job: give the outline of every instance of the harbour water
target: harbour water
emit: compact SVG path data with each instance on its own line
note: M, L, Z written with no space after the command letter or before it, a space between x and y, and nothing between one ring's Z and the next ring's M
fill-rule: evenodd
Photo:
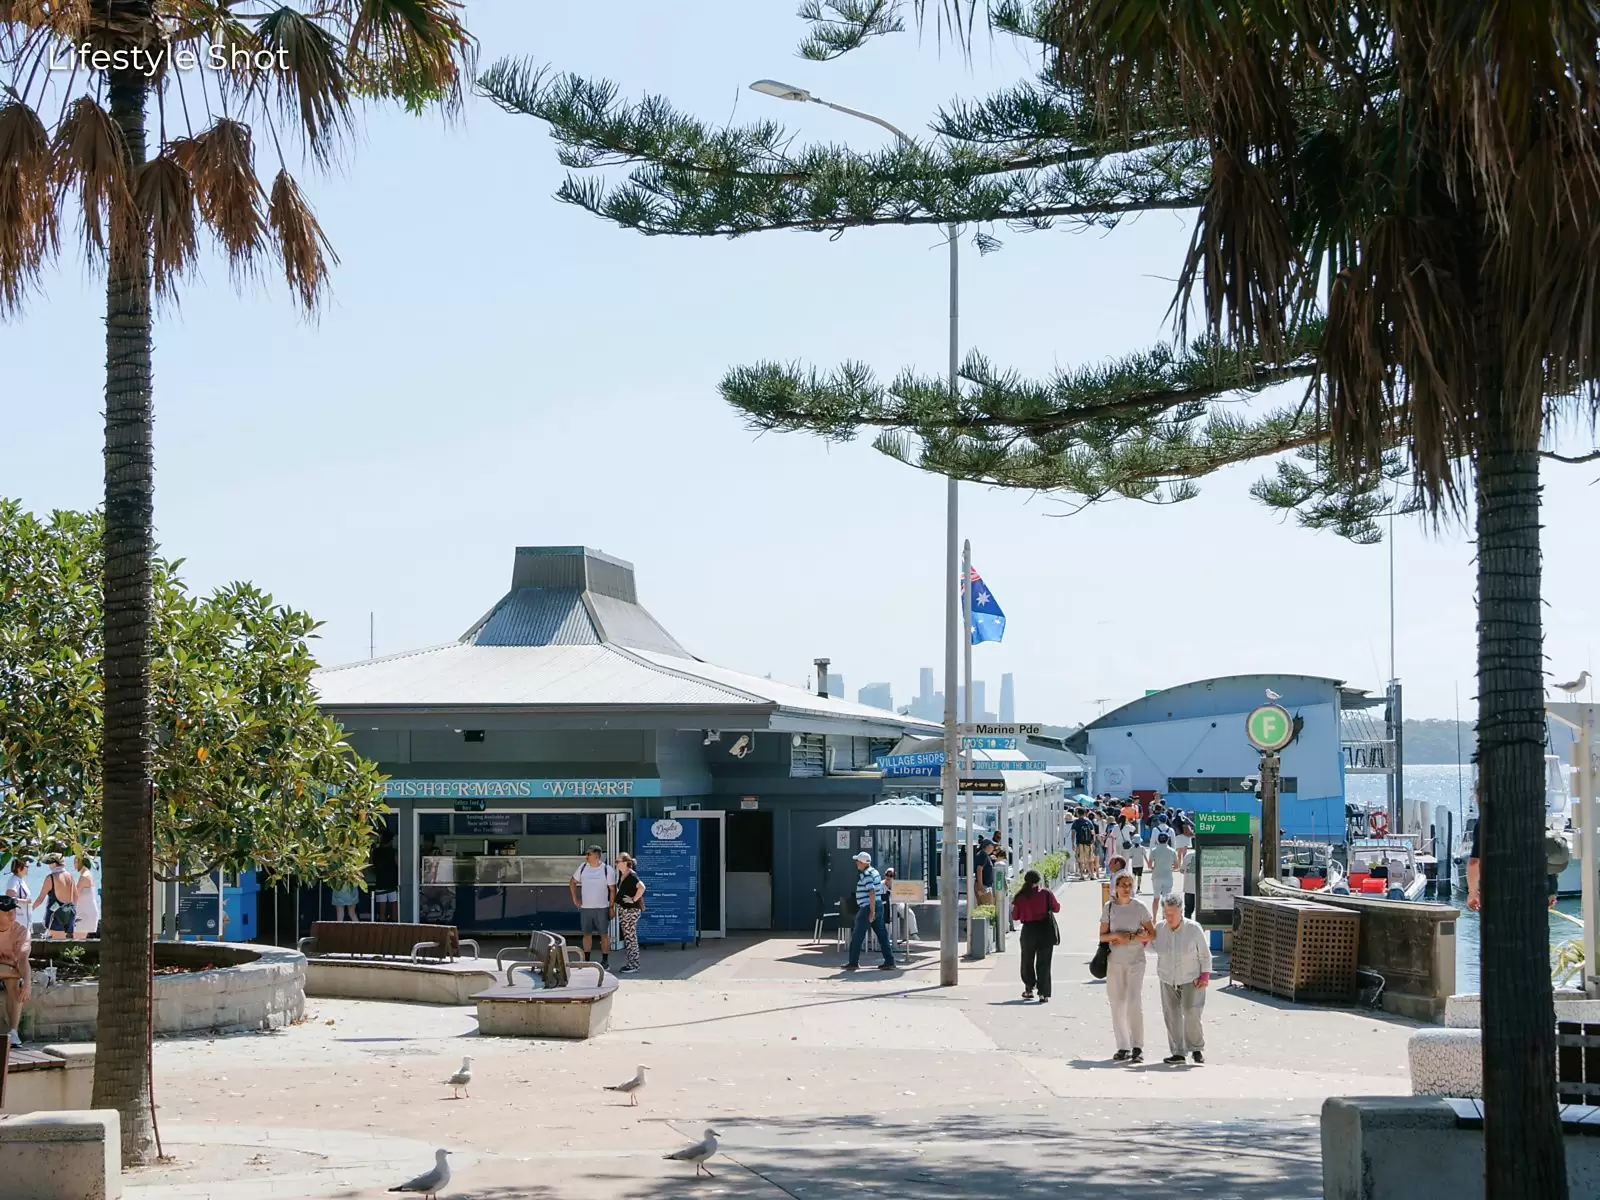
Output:
M1405 792L1409 801L1426 801L1437 811L1445 807L1455 813L1454 828L1459 831L1463 826L1463 801L1469 808L1474 786L1474 767L1470 764L1427 764L1405 766ZM1457 888L1450 901L1463 910L1457 925L1457 991L1477 992L1479 979L1479 921L1477 915L1465 910L1466 895ZM1385 798L1384 777L1372 775L1352 775L1346 777L1346 795L1351 802L1382 804ZM1580 927L1557 915L1549 919L1549 939L1552 950L1576 937ZM1578 899L1559 900L1557 908L1576 917L1579 909Z

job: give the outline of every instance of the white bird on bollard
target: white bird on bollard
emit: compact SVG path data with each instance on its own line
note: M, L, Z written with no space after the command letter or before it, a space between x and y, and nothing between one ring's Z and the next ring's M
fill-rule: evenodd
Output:
M636 1075L626 1082L616 1085L606 1085L605 1090L623 1093L628 1096L630 1106L637 1106L640 1097L646 1085L646 1065L639 1065L636 1070Z
M453 1099L461 1099L461 1093L464 1089L468 1098L470 1098L470 1083L472 1079L472 1069L473 1057L464 1057L460 1069L444 1082L453 1088Z
M403 1184L387 1189L391 1192L421 1194L428 1200L437 1200L438 1195L449 1183L451 1174L448 1162L449 1151L441 1148L436 1151L436 1161L433 1169Z
M1276 701L1282 698L1280 694L1269 688L1265 689L1265 697L1270 701Z
M1565 683L1557 683L1553 685L1555 689L1567 693L1569 696L1579 694L1587 685L1591 675L1584 669L1575 680Z
M718 1153L718 1134L713 1128L707 1127L702 1140L677 1151L669 1153L663 1156L665 1160L693 1162L696 1166L696 1176L703 1172L708 1176L714 1175L705 1166L706 1162Z

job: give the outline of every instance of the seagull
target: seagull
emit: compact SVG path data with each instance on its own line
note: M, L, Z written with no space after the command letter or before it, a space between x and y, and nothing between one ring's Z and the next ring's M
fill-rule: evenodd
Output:
M623 1083L616 1085L607 1085L605 1090L624 1093L629 1097L630 1106L637 1106L639 1098L643 1091L646 1083L646 1069L645 1065L639 1065L633 1078Z
M1566 693L1570 696L1575 695L1583 690L1588 683L1590 676L1588 670L1583 670L1577 679L1566 683L1559 683L1552 685L1558 690Z
M697 1176L703 1171L707 1176L713 1176L704 1164L718 1153L717 1131L709 1127L704 1130L703 1140L663 1156L665 1160L694 1162Z
M453 1088L453 1098L459 1099L461 1091L465 1088L467 1097L470 1098L470 1083L472 1079L472 1068L473 1058L464 1056L460 1069L444 1082Z
M1280 694L1269 688L1265 689L1265 697L1270 701L1276 701L1282 698Z
M390 1192L419 1193L431 1200L437 1200L438 1195L450 1182L451 1174L447 1159L450 1152L441 1148L436 1151L436 1161L433 1169L405 1183L389 1189Z

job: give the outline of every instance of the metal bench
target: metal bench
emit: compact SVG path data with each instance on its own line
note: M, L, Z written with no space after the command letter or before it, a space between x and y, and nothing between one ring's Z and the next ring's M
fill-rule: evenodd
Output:
M471 946L473 958L479 957L479 945L474 939L461 938L455 926L447 925L368 922L339 922L319 921L313 923L310 937L299 939L298 950L309 957L336 955L406 958L415 963L428 951L427 957L440 959L461 957L462 946Z
M503 973L506 983L510 984L512 971L519 969L528 970L541 977L541 987L547 977L552 986L561 986L572 966L583 963L581 951L567 944L562 936L541 930L531 932L527 948L507 947L496 954L496 969ZM558 969L555 959L567 966L565 971ZM513 964L509 969L506 965L508 961Z

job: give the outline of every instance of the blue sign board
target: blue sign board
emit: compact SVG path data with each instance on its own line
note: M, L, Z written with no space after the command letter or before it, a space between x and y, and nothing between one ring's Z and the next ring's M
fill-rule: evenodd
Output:
M638 937L641 944L684 943L696 941L698 937L698 822L664 818L641 823L636 842L637 871L646 885L645 908L639 919Z
M521 813L486 812L471 814L458 814L453 817L453 831L456 836L520 836L524 831L524 819Z
M883 773L886 778L918 777L923 778L939 778L942 768L938 766L906 766L904 767L883 767Z
M988 761L978 760L971 764L973 771L1032 771L1043 772L1047 770L1049 766L1047 762L1039 760L1001 761Z
M943 765L945 758L944 752L925 752L921 753L883 756L875 760L877 766L885 770L918 767L938 767Z
M202 940L220 940L221 932L220 926L224 909L222 890L223 879L220 871L213 871L208 876L180 883L177 916L177 931L180 939L187 937Z
M1014 750L1018 747L1016 737L964 736L960 739L962 747L968 749L999 750Z
M657 778L495 779L390 779L384 782L385 799L438 800L480 799L512 802L522 800L563 799L626 799L634 797L655 797L661 795L661 781Z

